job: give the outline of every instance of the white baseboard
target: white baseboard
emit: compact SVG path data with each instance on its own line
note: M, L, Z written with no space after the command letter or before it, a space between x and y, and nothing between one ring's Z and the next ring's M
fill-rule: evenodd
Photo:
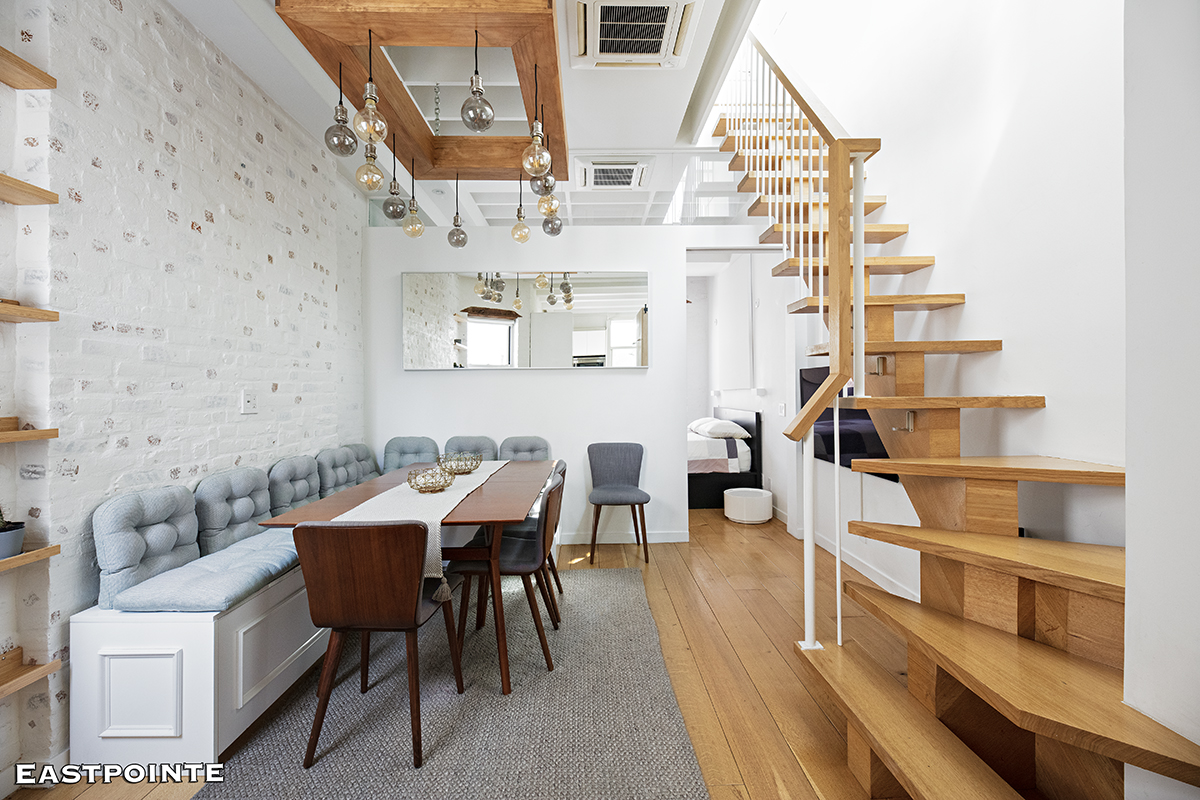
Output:
M15 764L11 764L0 771L0 798L6 798L17 790ZM68 763L69 750L65 749L48 760L35 762L40 767L45 764L53 765L56 769L60 769ZM56 784L39 784L34 786L21 786L22 789L53 789Z
M689 541L689 533L685 531L650 531L649 538L651 544ZM583 531L569 532L559 531L557 541L560 546L566 545L581 544L589 545L591 541L591 531ZM632 531L619 534L601 532L598 538L598 544L611 544L616 543L633 544L634 540Z
M773 507L772 511L774 517L782 522L786 525L788 521L788 516L786 512L777 507Z
M919 589L911 588L857 556L847 552L843 548L843 562L855 569L885 590L893 594L915 601L920 601ZM816 537L816 544L832 555L835 551L835 544L833 540L818 531Z

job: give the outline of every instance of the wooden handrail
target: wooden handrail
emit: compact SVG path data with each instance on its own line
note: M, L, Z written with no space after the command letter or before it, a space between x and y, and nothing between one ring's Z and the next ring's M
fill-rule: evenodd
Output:
M848 139L849 135L833 115L815 96L811 89L801 82L799 87L786 76L762 44L752 33L747 33L749 40L791 97L801 108L826 142Z

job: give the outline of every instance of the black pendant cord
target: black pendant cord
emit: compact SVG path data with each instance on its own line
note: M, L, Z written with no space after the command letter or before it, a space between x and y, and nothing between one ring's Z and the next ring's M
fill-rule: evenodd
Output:
M368 35L369 44L368 49L368 69L369 73L368 82L373 83L373 50L372 33L369 28Z
M411 163L410 173L412 190L411 188L411 198L415 200L415 157Z
M338 105L342 105L344 100L342 89L342 64L343 63L339 62L339 77L338 81L339 91L339 96Z
M395 180L396 174L396 153L395 134L393 130L392 141L392 147L393 173L393 180Z
M534 68L535 90L535 117L534 121L537 122L538 120L538 92L537 69L537 65L536 63Z
M459 176L456 172L456 192L455 199L456 203L455 210L456 211L455 216L458 217L459 215Z
M518 184L519 186L519 210L523 210L523 184L524 182L519 172Z
M475 45L474 58L475 66L474 75L479 76L478 61L479 35L477 29L475 32Z

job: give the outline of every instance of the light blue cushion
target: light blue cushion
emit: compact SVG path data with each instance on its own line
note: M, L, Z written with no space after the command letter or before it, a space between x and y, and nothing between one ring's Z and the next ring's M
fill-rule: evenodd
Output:
M494 440L486 436L455 436L447 440L443 453L473 452L481 454L482 460L489 461L497 460L498 449Z
M202 480L195 490L196 513L199 524L199 543L201 556L206 556L226 548L234 543L258 534L265 530L258 524L270 518L269 478L262 469L245 467L214 474Z
M650 495L636 486L615 484L594 488L589 497L589 502L595 505L642 505L650 502Z
M318 466L314 457L307 455L284 458L271 467L269 474L270 513L276 516L301 507L319 499L319 487Z
M320 497L323 498L357 485L360 472L360 465L353 450L348 447L340 447L320 451L316 456L320 485Z
M372 452L366 444L357 443L345 446L352 451L359 466L359 470L358 483L362 483L380 476L380 474Z
M550 460L550 450L548 442L540 436L516 436L506 438L501 444L499 450L499 460L536 461Z
M268 531L230 545L224 549L147 580L116 595L111 606L117 610L137 612L174 611L186 612L224 611L260 589L298 564L291 528Z
M439 455L439 449L436 441L428 437L417 437L396 437L388 441L385 446L383 470L386 473L413 463L424 462L436 462Z
M93 513L92 524L97 562L100 568L100 585L98 603L101 608L111 608L114 596L127 589L168 570L172 570L201 557L197 541L198 530L194 495L184 486L168 486L119 495L105 502Z

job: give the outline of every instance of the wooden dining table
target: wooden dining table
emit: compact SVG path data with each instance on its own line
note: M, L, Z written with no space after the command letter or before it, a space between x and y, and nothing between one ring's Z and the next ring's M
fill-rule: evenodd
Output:
M504 525L523 522L529 514L553 469L555 461L508 461L482 484L460 501L441 521L443 528L442 554L445 559L488 561L490 566L490 584L501 672L502 694L509 694L511 690L502 594L500 587L499 555ZM436 466L431 463L414 463L260 523L263 527L293 527L304 522L331 521L368 500L405 484L409 471ZM486 533L486 546L445 545L448 526L481 526Z

